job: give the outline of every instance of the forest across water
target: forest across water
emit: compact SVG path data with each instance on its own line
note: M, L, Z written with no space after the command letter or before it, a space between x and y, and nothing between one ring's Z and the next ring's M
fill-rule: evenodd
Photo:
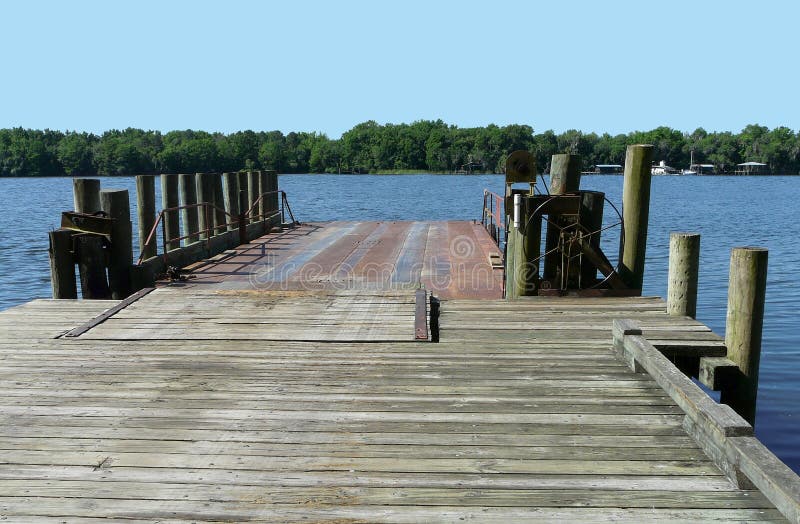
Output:
M531 151L536 157L539 170L547 170L553 153L571 153L581 155L585 169L604 164L623 164L626 147L632 143L654 144L654 161L678 168L688 167L692 161L713 166L716 174L734 173L738 164L749 162L765 163L765 173L780 175L800 175L800 133L785 127L769 128L753 123L739 132L708 132L701 128L687 133L666 127L614 135L570 130L560 133L549 130L537 134L529 124L462 128L440 121L421 120L408 124L379 124L373 121L360 123L335 140L318 132L244 131L229 133L183 130L166 132L138 129L110 130L98 135L93 133L15 128L0 129L0 176L83 176L236 171L242 169L273 169L281 173L502 173L507 153L520 149Z

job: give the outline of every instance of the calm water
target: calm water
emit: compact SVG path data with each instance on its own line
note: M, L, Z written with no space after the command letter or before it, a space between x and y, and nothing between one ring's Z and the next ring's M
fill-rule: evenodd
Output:
M768 247L770 257L756 429L760 439L796 471L800 472L800 322L797 315L800 304L800 285L797 278L800 230L795 200L800 191L800 177L654 177L652 190L645 293L666 296L669 231L701 232L701 268L697 318L720 334L724 333L729 256L731 247L747 245ZM345 219L379 220L400 219L479 219L484 187L502 193L502 176L359 176L281 175L280 188L286 191L297 218L302 221ZM46 231L59 225L60 211L72 208L70 178L0 179L0 303L0 310L50 294ZM617 206L621 203L622 176L592 176L583 178L582 188L603 191ZM128 188L133 196L135 189L133 178L103 178L102 188Z

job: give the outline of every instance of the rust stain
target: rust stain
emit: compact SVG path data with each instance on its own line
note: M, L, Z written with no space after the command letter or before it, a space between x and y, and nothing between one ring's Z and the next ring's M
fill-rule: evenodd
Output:
M351 292L388 293L423 287L441 299L468 298L498 299L502 297L502 271L491 267L490 254L501 255L495 243L483 228L469 221L441 221L419 222L394 221L390 222L338 222L306 224L295 230L273 232L237 249L237 254L218 264L208 264L195 271L194 284L225 295L280 297L320 296Z

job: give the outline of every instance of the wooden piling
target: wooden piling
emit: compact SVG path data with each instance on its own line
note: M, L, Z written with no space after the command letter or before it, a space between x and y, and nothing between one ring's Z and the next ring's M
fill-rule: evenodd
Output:
M240 213L244 212L246 216L246 221L247 219L249 223L249 215L245 212L249 209L250 203L249 205L248 182L249 179L247 171L241 171L237 173L238 183L239 190L245 192L245 197L243 202L240 198Z
M196 173L196 183L198 203L214 204L214 188L213 173ZM214 215L213 210L210 206L205 205L198 207L200 238L204 240L213 236Z
M581 169L581 156L572 154L556 154L551 156L550 183L549 194L562 194L575 192L580 189Z
M161 174L162 204L162 209L178 208L179 204L179 176L176 174ZM163 217L166 236L167 241L164 247L166 251L171 251L180 248L180 240L168 240L180 237L180 220L178 210L165 212Z
M653 145L632 145L627 147L624 171L623 192L623 206L624 236L620 258L620 276L627 286L633 289L641 290L643 283L648 225L651 177L651 169L653 150Z
M266 170L268 185L266 191L274 192L267 199L268 204L267 211L268 214L277 216L272 217L270 223L273 225L280 225L280 218L276 215L279 208L279 194L277 193L278 189L278 178L276 170Z
M692 318L696 318L696 312L699 266L700 244L700 235L695 233L671 232L670 239L667 302L667 314L675 316L688 316Z
M261 216L261 220L265 220L269 207L270 196L263 195L270 191L269 185L268 174L266 171L260 170L258 171L259 183L259 196L262 196L259 206L259 212Z
M517 190L514 190L512 202L519 197L519 224L515 225L513 209L511 214L512 218L509 223L506 252L506 298L512 300L524 296L536 295L539 279L538 257L540 250L541 220L528 220L534 210L529 207L527 198Z
M238 195L239 205L239 209L237 225L239 234L239 244L245 244L248 242L247 233L247 227L248 221L246 212L249 199L248 196L248 192L244 189L240 189Z
M181 210L181 217L184 229L184 235L188 235L184 242L187 246L196 242L199 240L198 230L199 228L198 207L186 207ZM197 204L196 178L194 174L179 174L180 201L182 206L189 206Z
M550 195L559 195L580 190L581 160L579 155L565 154L556 154L551 157ZM545 255L542 270L542 278L554 287L558 287L564 277L561 274L561 253L556 249L559 243L561 230L575 221L566 217L560 217L555 219L551 218L546 227Z
M595 251L600 252L601 236L601 231L603 227L603 216L605 200L605 194L601 192L591 191L582 191L581 197L580 224L584 235L589 235L587 242ZM597 282L597 268L595 264L582 255L580 267L580 287L584 289L588 288Z
M765 296L768 259L768 249L753 247L739 247L733 249L731 253L725 340L728 351L727 357L737 364L741 373L731 387L722 390L721 401L729 405L753 426L755 420Z
M121 300L130 295L131 286L130 279L130 268L132 264L132 226L130 218L130 210L129 195L127 190L100 190L101 209L113 220L111 238L111 244L108 256L108 276L112 298Z
M225 209L230 216L228 219L228 225L227 230L232 231L238 229L239 205L239 192L238 175L234 172L222 173L223 181L224 203Z
M227 217L224 210L225 209L222 176L218 173L212 173L211 177L213 188L213 208L209 210L212 213L214 225L214 234L221 234L227 230Z
M260 220L259 215L259 208L257 206L253 207L257 201L260 193L258 171L247 171L248 181L248 194L249 202L248 206L253 208L250 214L251 221L255 221Z
M143 256L143 261L156 255L157 249L157 237L153 237L149 245L144 245L155 223L155 177L152 175L140 175L136 177L137 200L138 231L140 252Z
M73 239L74 231L66 229L60 229L49 232L49 253L51 273L51 280L53 299L77 299L77 294L75 267L75 261L73 251Z
M100 179L78 178L73 178L73 188L74 212L91 214L101 210L100 199Z
M110 299L112 296L106 274L106 253L103 246L104 238L99 234L76 234L75 239L77 247L77 258L80 277L82 299Z
M522 290L523 296L527 296L536 295L540 281L539 279L541 259L539 258L541 249L541 229L542 225L541 220L529 220L535 210L532 203L529 199L523 198L523 212L524 222L521 224L522 228L522 258L524 266L522 272L524 287Z
M514 212L514 208L521 205L518 201L521 196L512 194L512 198L507 200L512 201L512 207L506 212L509 216L506 241L505 258L505 292L507 300L514 300L523 295L522 287L523 287L520 269L522 265L523 251L523 246L521 226L521 210Z

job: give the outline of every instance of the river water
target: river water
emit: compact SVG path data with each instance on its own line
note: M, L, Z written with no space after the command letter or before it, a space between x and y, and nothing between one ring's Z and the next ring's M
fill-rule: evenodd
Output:
M769 265L756 430L758 437L794 470L800 472L800 285L798 277L800 227L796 199L800 192L800 177L662 177L653 178L644 294L666 296L669 237L670 230L701 233L701 264L697 318L724 336L729 257L732 246L761 246L769 249ZM483 188L502 194L503 176L400 175L396 176L353 175L283 175L279 181L299 221L350 220L432 220L480 218ZM72 209L71 178L0 178L0 310L50 294L46 231L59 226L60 211ZM581 188L604 191L611 202L621 206L622 176L584 176ZM102 188L127 188L133 197L135 188L133 177L103 178ZM604 240L606 253L614 252L619 230L610 230ZM608 205L607 219L615 218ZM134 245L137 246L135 220L134 215Z

